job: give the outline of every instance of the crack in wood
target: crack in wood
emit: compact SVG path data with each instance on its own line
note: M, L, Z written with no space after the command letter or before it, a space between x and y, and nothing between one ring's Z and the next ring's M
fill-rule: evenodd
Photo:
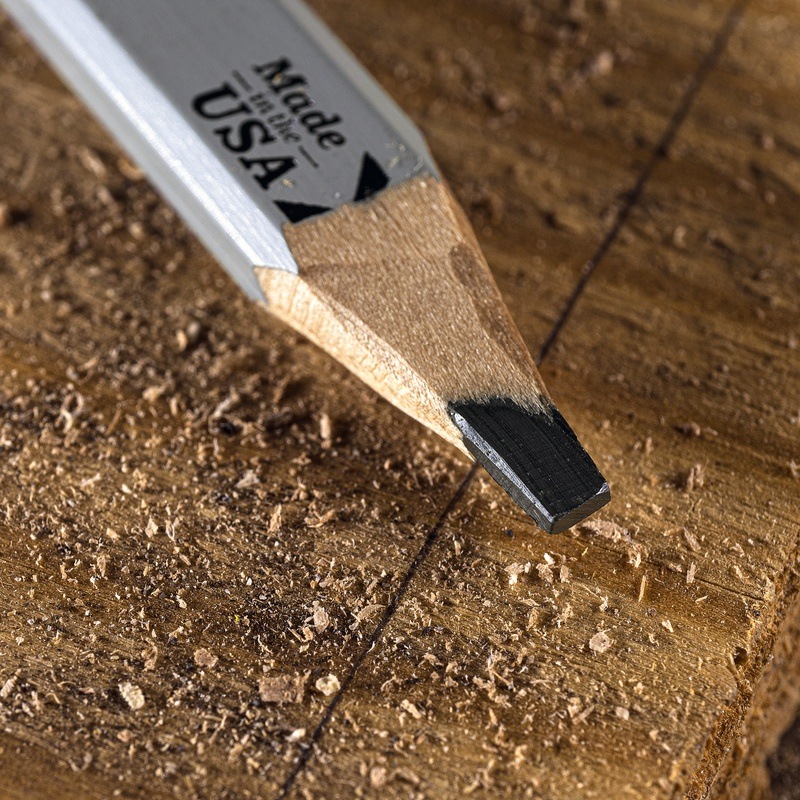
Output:
M473 463L429 532L425 540L399 585L397 591L388 604L379 622L342 682L340 690L333 697L295 765L287 777L275 800L283 800L286 796L310 759L314 748L324 733L327 726L335 711L369 653L374 648L403 598L414 577L435 543L440 530L469 487L479 468L478 463Z
M731 8L718 32L710 49L691 78L678 106L646 165L631 188L622 195L623 201L616 215L614 222L592 257L584 265L577 283L539 352L536 362L538 366L543 362L570 317L590 278L619 236L633 210L638 204L646 186L657 165L667 157L670 147L687 116L697 94L724 50L749 0L743 0Z

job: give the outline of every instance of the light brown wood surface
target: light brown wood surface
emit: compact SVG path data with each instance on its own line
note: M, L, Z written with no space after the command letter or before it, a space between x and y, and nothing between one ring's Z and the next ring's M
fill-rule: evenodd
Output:
M428 175L384 192L365 203L344 207L319 219L285 227L287 240L299 268L299 276L266 267L256 271L270 311L327 351L389 401L466 453L461 434L447 413L450 402L507 398L532 411L543 411L549 398L532 359L510 318L470 226L447 186Z
M490 0L397 3L320 0L314 5L425 131L444 173L473 223L498 285L557 403L611 482L614 499L596 523L552 539L538 532L491 481L451 447L382 401L330 357L247 302L8 23L0 26L0 278L3 288L0 333L0 504L2 621L0 625L0 797L320 797L745 798L763 787L762 759L796 707L798 478L798 279L800 11L786 0L750 2L739 15L723 2L540 3Z

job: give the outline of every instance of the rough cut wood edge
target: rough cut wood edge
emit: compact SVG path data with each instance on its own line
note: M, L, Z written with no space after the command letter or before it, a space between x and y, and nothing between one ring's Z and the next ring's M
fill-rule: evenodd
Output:
M800 703L800 580L794 570L790 568L788 578L775 595L781 599L770 620L766 620L755 638L753 651L738 675L739 691L735 702L722 713L715 729L708 741L700 764L680 797L685 800L766 800L770 797L765 761L775 750L782 734L793 721Z
M531 410L541 410L547 393L536 367L508 313L469 224L448 188L431 177L413 179L362 204L344 206L325 216L285 227L287 241L300 269L299 276L264 267L256 271L270 311L323 348L389 401L464 451L461 435L448 417L447 402L454 400L481 400L508 398Z

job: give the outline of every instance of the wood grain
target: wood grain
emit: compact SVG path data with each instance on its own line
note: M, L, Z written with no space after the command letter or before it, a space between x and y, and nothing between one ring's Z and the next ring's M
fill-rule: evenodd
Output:
M478 478L457 495L468 467L455 451L387 405L306 341L249 305L6 22L0 30L0 119L0 201L6 205L0 248L4 316L0 328L2 564L0 795L4 797L277 797L283 786L291 797L523 796L650 797L747 795L764 753L793 705L796 540L797 290L794 257L798 15L793 5L755 3L699 93L676 139L574 309L542 368L555 399L613 480L617 499L602 527L553 540L539 535L486 478ZM423 128L473 226L527 346L537 351L641 174L729 11L724 3L533 4L495 0L325 2L315 5ZM304 683L302 701L273 702L283 675ZM140 687L145 705L126 701L126 682Z
M549 397L532 359L506 309L470 225L446 186L431 177L414 179L360 205L345 206L322 218L284 227L287 241L299 267L299 275L263 268L256 271L270 311L327 351L386 399L466 453L461 434L448 415L448 402L507 398L532 411L542 411Z

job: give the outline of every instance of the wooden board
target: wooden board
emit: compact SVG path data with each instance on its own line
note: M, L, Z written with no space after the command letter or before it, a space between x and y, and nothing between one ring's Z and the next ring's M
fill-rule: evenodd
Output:
M7 613L0 624L0 795L7 797L462 797L654 797L749 796L764 757L795 704L797 597L798 278L796 268L799 13L786 1L752 3L739 18L726 3L447 1L439 4L323 1L315 6L425 130L446 176L472 219L504 296L556 400L613 482L614 502L595 525L555 539L543 536L454 451L378 399L330 359L248 303L6 21L0 28L0 201L7 205L0 237L3 316L0 325L2 596Z

